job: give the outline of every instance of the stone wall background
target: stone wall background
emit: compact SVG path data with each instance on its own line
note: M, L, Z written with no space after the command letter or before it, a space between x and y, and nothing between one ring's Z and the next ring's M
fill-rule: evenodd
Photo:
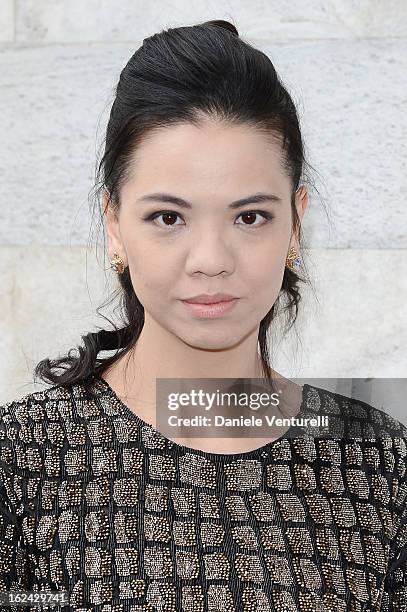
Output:
M407 4L402 0L259 1L247 2L234 0L198 2L87 0L0 0L0 183L2 192L0 218L0 403L44 387L33 382L32 369L41 358L62 354L81 343L81 335L107 325L95 309L117 285L100 243L97 254L91 240L89 201L98 150L121 69L144 38L163 28L194 24L207 19L226 19L234 22L241 36L268 54L297 104L309 159L318 172L315 182L331 216L328 222L318 194L313 194L303 223L309 267L319 301L306 289L295 334L275 340L275 368L286 376L307 380L330 378L329 384L345 394L352 393L405 421L407 386L407 276L404 269L407 253L406 174L407 136Z

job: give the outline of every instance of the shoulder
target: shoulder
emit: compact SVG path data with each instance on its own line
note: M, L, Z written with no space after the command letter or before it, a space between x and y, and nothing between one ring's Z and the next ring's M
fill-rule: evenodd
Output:
M66 389L57 385L47 389L26 394L19 398L8 402L0 406L0 445L5 446L7 442L17 442L21 437L22 432L28 428L34 428L42 423L47 423L55 414L54 410L55 406L53 398L57 395L62 397L69 401L69 395Z
M370 473L380 473L389 479L396 505L403 503L407 492L407 429L406 425L386 411L361 400L313 385L308 385L305 413L314 416L319 415L328 416L329 424L327 437L338 445L341 440L344 444L344 451L345 461L349 460Z
M366 439L403 439L407 442L407 425L394 417L384 408L379 408L359 399L313 385L308 385L306 408L308 412L327 416L339 433L347 437L358 437Z
M73 440L74 432L93 410L95 406L83 384L77 383L67 386L58 384L41 390L26 394L19 398L8 402L0 406L0 475L11 471L18 476L23 477L35 473L39 475L58 476L61 452L70 447Z
M82 383L76 383L69 385L58 384L34 392L28 393L17 399L8 402L0 406L0 421L3 425L3 429L7 425L19 428L28 425L34 426L42 423L63 422L68 421L82 415L81 407L85 402L94 399L89 392L89 388Z
M402 514L407 515L407 426L384 409L378 408L364 401L309 384L307 391L306 412L314 416L315 414L328 415L330 422L329 431L333 431L334 435L329 437L328 445L332 438L338 446L325 449L327 458L336 452L339 462L344 461L345 468L354 472L355 468L366 472L380 491L380 495L384 495L387 490L393 513L398 517ZM343 441L343 455L339 448L339 440Z

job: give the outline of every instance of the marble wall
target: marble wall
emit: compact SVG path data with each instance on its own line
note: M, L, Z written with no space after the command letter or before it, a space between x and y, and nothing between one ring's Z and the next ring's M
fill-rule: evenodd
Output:
M0 403L43 387L33 382L33 366L45 356L54 357L81 343L81 335L106 325L95 309L117 285L103 252L102 240L97 253L92 237L89 201L97 154L120 71L142 40L160 29L218 18L233 21L243 37L270 56L297 105L309 158L318 174L313 177L319 192L314 191L303 224L307 265L315 291L305 286L296 331L285 337L273 332L274 367L288 377L335 378L340 391L356 393L404 420L407 372L407 277L404 264L407 255L406 172L407 148L406 78L407 50L407 4L402 0L380 1L332 0L321 2L243 1L207 2L162 2L97 0L1 0L0 5L0 173L2 192L0 217ZM389 379L385 384L370 379Z

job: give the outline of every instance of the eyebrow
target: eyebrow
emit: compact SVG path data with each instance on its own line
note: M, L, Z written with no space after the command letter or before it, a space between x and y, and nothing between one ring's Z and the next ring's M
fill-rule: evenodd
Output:
M281 203L282 199L275 194L263 193L257 193L252 195L235 201L230 204L228 208L236 209L252 203L263 203L270 202ZM179 206L183 208L192 208L192 204L182 198L165 193L152 193L142 197L137 201L157 201L171 203Z

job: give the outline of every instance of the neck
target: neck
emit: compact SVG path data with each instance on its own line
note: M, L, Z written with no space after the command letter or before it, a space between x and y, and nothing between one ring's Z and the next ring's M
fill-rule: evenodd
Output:
M146 316L144 326L133 350L119 359L109 368L111 381L114 374L115 383L124 396L143 398L147 401L152 403L155 398L156 379L161 378L187 379L192 378L264 378L264 373L258 351L258 328L228 348L202 348L202 341L198 347L184 341L159 325L150 317ZM277 373L271 371L272 375L278 377Z

